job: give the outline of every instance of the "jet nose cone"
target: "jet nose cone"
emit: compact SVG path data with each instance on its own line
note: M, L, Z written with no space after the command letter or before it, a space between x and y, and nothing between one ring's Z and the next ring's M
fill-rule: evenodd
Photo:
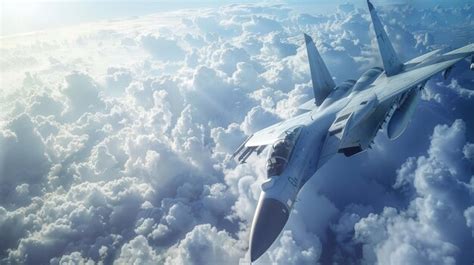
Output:
M251 231L250 248L251 263L257 259L269 248L280 233L288 220L289 215L289 211L283 203L278 200L270 198L265 198L260 201L255 214Z

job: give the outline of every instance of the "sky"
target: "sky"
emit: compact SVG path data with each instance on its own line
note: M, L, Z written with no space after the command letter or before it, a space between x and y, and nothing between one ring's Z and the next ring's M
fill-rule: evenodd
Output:
M129 17L147 15L152 13L182 9L205 8L209 8L232 4L245 3L251 4L254 1L236 1L232 0L214 1L196 1L192 0L180 1L162 0L164 1L128 1L124 0L118 1L104 0L100 1L84 0L65 0L61 1L55 0L2 0L0 3L1 11L0 36L2 36L67 26L81 23L92 22L102 20L120 19ZM292 7L298 10L315 13L334 12L338 4L349 2L345 0L318 0L316 1L279 1L279 2ZM385 5L408 4L422 8L431 7L437 5L443 6L467 4L471 1L465 0L456 0L452 1L440 0L435 1L431 0L402 0L394 1L380 0L375 2ZM363 8L366 1L353 1L357 7ZM269 4L275 1L265 1Z
M312 36L336 83L355 78L371 67L381 64L365 3L324 2L309 7L307 2L258 3L212 2L161 3L142 4L99 2L2 2L2 34L0 44L0 264L249 264L248 243L251 223L265 175L265 154L250 157L247 164L238 165L229 157L245 138L260 129L302 113L297 107L312 98L311 82L302 32ZM466 60L455 66L446 81L438 74L427 82L412 120L404 134L393 142L387 139L385 127L378 134L372 149L350 158L337 155L309 180L299 194L287 225L273 246L254 264L472 264L474 239L474 77ZM452 4L415 1L402 5L373 0L398 55L405 61L435 49L449 50L474 42L473 23L474 5L463 0Z

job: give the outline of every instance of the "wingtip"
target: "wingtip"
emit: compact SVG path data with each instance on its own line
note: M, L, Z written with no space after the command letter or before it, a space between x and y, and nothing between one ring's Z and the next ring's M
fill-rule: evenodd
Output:
M309 34L303 33L304 34L305 42L308 43L312 42L312 38L308 35Z
M373 4L369 1L371 0L367 0L367 3L370 11L372 11L374 8Z

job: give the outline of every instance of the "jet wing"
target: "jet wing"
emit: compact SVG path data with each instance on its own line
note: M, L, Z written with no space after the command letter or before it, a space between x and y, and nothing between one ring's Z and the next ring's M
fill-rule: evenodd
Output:
M431 58L432 58L440 53L442 49L438 49L431 51L420 56L412 59L408 61L403 65L405 65L405 69L410 68L414 66L418 66L422 63L424 63L429 62Z
M311 99L307 101L299 106L298 109L306 111L309 111L314 109L318 107L317 106L314 99Z
M374 89L380 102L387 100L390 100L411 88L417 84L422 82L428 79L434 75L445 70L447 70L455 64L465 58L474 54L474 44L470 44L427 61L421 63L417 66L409 70L396 75L390 76L388 77L384 75L382 76L374 82Z
M271 145L278 140L284 138L287 132L290 131L296 127L304 125L311 120L311 112L307 112L300 115L281 122L275 124L261 130L255 133L248 137L234 153L232 158L237 158L238 163L244 163L247 158L255 151L260 154L267 145Z
M287 131L295 127L303 125L307 123L311 119L310 112L308 112L301 115L295 117L273 125L259 131L253 134L250 138L245 144L246 147L258 146L272 144L277 140L283 137Z

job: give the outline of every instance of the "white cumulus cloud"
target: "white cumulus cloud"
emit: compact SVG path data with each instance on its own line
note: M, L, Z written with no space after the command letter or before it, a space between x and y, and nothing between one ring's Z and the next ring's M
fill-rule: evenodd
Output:
M298 106L313 97L302 31L312 35L336 82L357 78L363 71L380 63L367 12L346 3L332 13L305 12L290 5L235 5L168 12L2 38L0 112L0 264L235 264L249 262L248 243L251 223L265 173L265 152L241 165L229 160L231 154L246 137L264 127L299 114ZM473 153L472 93L473 79L464 61L451 72L454 79L443 80L438 76L428 83L418 109L404 135L392 143L380 132L371 151L349 158L338 156L319 171L302 190L288 224L273 246L257 263L292 264L468 264L472 263L473 227ZM472 41L472 36L455 34L472 26L472 4L459 7L423 9L411 7L389 7L380 12L397 51L409 58L435 48L456 47Z

